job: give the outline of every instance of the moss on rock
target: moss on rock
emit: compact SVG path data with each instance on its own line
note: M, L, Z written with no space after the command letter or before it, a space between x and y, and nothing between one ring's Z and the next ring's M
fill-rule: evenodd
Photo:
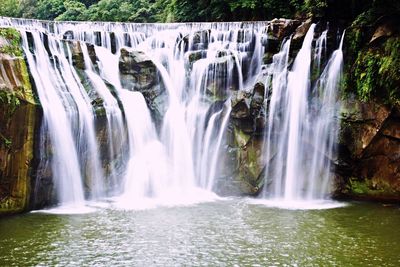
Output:
M383 179L365 179L361 180L353 177L350 178L344 191L344 194L353 198L369 200L397 201L400 200L400 191L394 189L392 185Z
M400 37L393 37L386 40L384 44L378 47L369 47L361 51L360 52L356 60L354 67L354 75L357 95L363 100L368 100L372 97L378 97L388 104L399 104L400 102L400 52Z

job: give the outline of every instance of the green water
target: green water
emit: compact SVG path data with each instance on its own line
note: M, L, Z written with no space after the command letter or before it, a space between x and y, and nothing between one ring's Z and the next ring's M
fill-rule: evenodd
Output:
M378 204L352 203L345 207L321 210L287 210L267 207L236 199L197 204L192 206L166 207L137 211L126 211L104 208L92 213L77 215L62 215L34 213L0 219L0 266L204 266L400 266L400 208L395 206L385 206Z

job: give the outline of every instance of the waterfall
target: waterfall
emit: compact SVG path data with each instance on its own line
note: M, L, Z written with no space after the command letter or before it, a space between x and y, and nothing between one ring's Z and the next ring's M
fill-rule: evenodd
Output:
M265 81L264 109L265 121L263 153L266 160L264 197L280 199L287 201L324 198L329 191L330 161L334 156L334 145L338 126L336 120L336 101L342 61L341 47L334 52L327 64L327 30L314 40L315 24L308 30L301 48L293 62L290 57L292 39L285 39L279 53L275 54L271 64L264 65L263 59L268 37L268 22L236 23L141 24L94 22L52 22L5 18L0 18L0 25L15 27L21 32L24 50L43 110L44 119L41 129L41 167L51 166L51 173L57 192L58 203L62 205L68 203L83 204L85 199L98 200L111 196L125 207L136 206L149 199L169 202L168 197L179 203L187 203L186 199L198 194L213 192L221 176L229 148L227 138L232 130L233 95L239 90L243 96L253 94L254 85L261 80ZM311 81L314 72L320 77Z
M63 94L66 90L68 85L73 89L79 87L72 75L67 75L63 76L60 71L70 74L71 70L64 65L65 57L57 53L56 49L52 49L53 55L53 60L59 59L60 66L56 66L56 62L50 60L48 53L43 44L43 35L39 32L32 32L33 45L34 53L31 53L26 34L22 34L23 38L23 46L37 90L43 108L44 120L43 128L50 134L50 142L56 149L52 156L51 164L57 190L61 204L82 204L84 199L82 179L77 151L77 143L81 140L75 140L74 127L74 123L79 122L84 119L92 118L89 109L85 109L87 102L83 100L83 96L78 94L73 99L73 94ZM93 127L91 122L85 125L86 129L80 123L78 126L78 136L80 136L86 131L92 134ZM44 155L44 160L47 161L50 155ZM75 121L71 121L71 117L75 117ZM84 117L78 121L78 117Z
M289 63L288 59L290 40L286 41L278 54L274 56L273 62L268 70L268 79L272 80L268 89L271 93L269 106L268 121L265 137L265 150L267 161L266 180L271 182L272 186L267 186L264 190L263 196L267 198L278 199L288 202L303 200L321 200L328 196L331 175L331 162L334 158L334 153L338 127L337 116L337 95L343 63L342 44L332 55L322 73L312 87L310 73L312 66L312 47L315 25L311 25L304 40L302 47L296 57L291 70L289 70ZM317 40L314 56L314 63L317 73L320 73L321 62L323 51L326 51L326 39L327 31L325 30Z

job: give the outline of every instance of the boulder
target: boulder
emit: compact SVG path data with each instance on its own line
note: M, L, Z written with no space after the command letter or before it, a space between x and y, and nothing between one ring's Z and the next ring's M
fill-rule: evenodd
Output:
M121 49L120 53L119 66L121 83L124 88L131 90L139 91L152 90L160 81L157 69L155 65L145 53L141 51L129 51L125 49Z
M269 22L268 29L269 36L271 36L271 39L277 39L281 41L286 37L290 36L294 31L297 27L298 28L301 23L302 22L298 20L282 19L278 19L276 18Z
M232 93L231 100L232 111L231 112L231 117L237 119L246 118L250 116L250 110L251 94L247 92L243 91L237 91Z
M307 20L301 23L301 25L297 27L293 36L293 41L301 40L304 39L304 38L312 24L312 20L310 19Z

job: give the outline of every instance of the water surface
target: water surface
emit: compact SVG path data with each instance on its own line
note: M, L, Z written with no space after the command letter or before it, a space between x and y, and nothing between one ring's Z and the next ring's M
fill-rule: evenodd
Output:
M396 206L384 206L380 204L350 203L346 206L332 209L306 210L296 210L280 209L241 199L230 199L185 206L163 207L141 210L122 210L109 207L95 208L93 213L69 215L33 213L0 219L0 266L6 266L153 266L396 266L400 266L400 208Z

